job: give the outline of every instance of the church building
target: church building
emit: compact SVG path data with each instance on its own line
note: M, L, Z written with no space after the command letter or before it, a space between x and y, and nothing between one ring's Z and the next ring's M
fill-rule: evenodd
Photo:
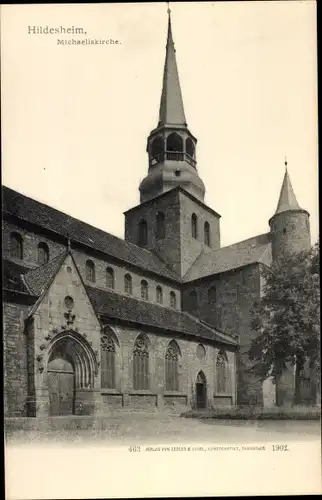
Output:
M125 236L123 240L4 186L3 191L3 218L4 402L6 417L107 414L112 410L140 409L182 411L192 408L209 408L226 405L249 404L265 405L265 386L251 374L247 352L254 334L250 328L250 309L262 292L261 266L268 266L284 252L310 249L309 213L299 206L286 170L276 211L272 210L268 232L225 247L220 242L220 215L204 202L205 186L198 173L196 150L197 139L191 132L186 121L169 14L166 54L158 123L147 139L148 172L139 187L140 203L125 212ZM290 397L293 384L285 384L283 396Z

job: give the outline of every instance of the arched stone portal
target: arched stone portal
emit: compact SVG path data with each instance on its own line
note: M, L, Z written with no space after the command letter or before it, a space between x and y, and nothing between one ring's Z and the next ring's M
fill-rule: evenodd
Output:
M196 405L197 409L205 409L207 406L207 383L205 375L202 370L200 371L197 376L196 383Z
M49 415L54 416L71 415L75 413L75 396L77 392L93 388L94 382L94 375L97 369L97 364L94 353L88 343L78 334L70 331L68 332L63 332L55 338L49 350L47 368L47 383L49 399Z

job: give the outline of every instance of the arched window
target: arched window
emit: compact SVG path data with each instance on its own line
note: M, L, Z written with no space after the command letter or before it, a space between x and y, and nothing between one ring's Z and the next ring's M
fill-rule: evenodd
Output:
M208 304L212 306L214 306L216 305L216 301L217 295L216 287L214 284L208 291Z
M176 342L172 340L168 345L165 357L165 389L169 391L178 391L179 389L178 363L179 357L179 348Z
M188 311L196 315L198 311L198 301L197 292L194 290L190 292L189 296L188 307Z
M227 357L225 352L221 351L218 352L216 363L216 379L217 385L216 383L218 393L225 393L229 392L229 373L228 362Z
M163 292L161 286L157 286L156 289L156 299L157 303L162 304L163 302Z
M191 234L193 238L197 239L198 233L197 221L197 217L196 214L193 213L191 217Z
M151 156L154 157L161 153L163 153L164 149L164 141L162 137L158 136L152 141L151 148Z
M10 256L13 257L23 260L23 240L22 236L18 233L11 233L10 236Z
M162 212L158 212L156 216L156 238L159 239L163 239L165 236L165 220L164 213Z
M106 269L106 284L107 288L114 289L115 287L115 279L114 270L110 267Z
M86 263L86 280L90 282L95 283L96 278L95 277L95 265L93 261L89 260L87 260Z
M38 264L41 265L46 264L49 260L49 249L46 243L41 242L38 246Z
M149 389L149 356L148 343L146 339L143 335L139 335L135 342L133 353L133 385L134 389Z
M209 248L211 245L210 230L210 226L208 222L206 221L204 225L204 242Z
M148 284L146 280L142 280L141 283L141 298L145 300L148 300Z
M170 307L175 309L176 307L176 295L174 291L171 291L170 294Z
M192 158L194 158L195 152L195 147L193 142L191 138L188 137L186 140L186 153Z
M138 235L138 245L141 246L146 246L147 244L147 234L148 236L147 227L147 223L144 219L139 222Z
M126 274L124 277L124 289L125 293L132 295L132 278L130 274Z
M183 141L182 137L178 134L174 132L170 134L167 138L167 143L166 141L167 147L167 151L174 152L183 152Z
M101 388L105 389L110 388L115 388L115 344L113 339L111 335L105 334L101 336Z

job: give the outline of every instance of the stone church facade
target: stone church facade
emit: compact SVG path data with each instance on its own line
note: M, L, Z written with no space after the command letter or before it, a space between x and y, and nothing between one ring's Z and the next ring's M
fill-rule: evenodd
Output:
M310 247L309 214L298 205L286 170L276 212L269 221L271 231L226 247L220 245L220 215L204 203L205 187L197 172L196 140L187 126L180 86L170 18L158 125L147 139L148 173L140 185L140 204L125 213L125 240L121 239L3 186L3 273L5 416L39 416L104 414L116 409L153 408L175 410L242 404L264 404L268 388L250 375L247 353L253 334L250 328L250 308L262 293L261 266L268 266L285 251L299 251ZM286 401L292 391L291 377L286 376L283 391Z

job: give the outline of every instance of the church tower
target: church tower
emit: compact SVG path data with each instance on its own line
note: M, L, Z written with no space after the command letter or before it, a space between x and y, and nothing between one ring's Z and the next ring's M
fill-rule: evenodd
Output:
M163 79L163 85L159 113L159 121L157 127L150 133L147 143L147 150L149 162L148 174L140 184L140 201L144 202L179 185L203 202L205 191L205 187L197 172L196 149L197 139L192 135L187 126L184 109L172 32L170 12L168 9L168 30Z
M287 167L287 162L285 162L286 169L278 203L277 208L275 213L269 222L271 231L272 253L273 260L277 260L285 254L299 252L309 250L311 245L310 238L310 234L309 213L300 207L297 201L291 182Z
M148 164L148 173L139 186L141 204L125 212L125 240L157 253L179 276L183 276L201 252L220 247L219 214L204 204L205 186L197 172L196 149L197 140L188 129L185 115L173 38L170 13L168 9L168 28L162 90L157 127L149 134L147 142Z

